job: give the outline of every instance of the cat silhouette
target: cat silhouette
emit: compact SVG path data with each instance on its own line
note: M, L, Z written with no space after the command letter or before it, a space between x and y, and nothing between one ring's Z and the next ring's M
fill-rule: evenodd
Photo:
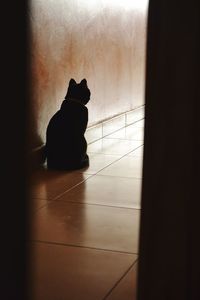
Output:
M73 170L83 168L89 166L89 158L87 154L87 143L84 134L86 130L88 122L88 110L86 105L90 99L91 94L87 84L87 80L83 79L79 84L73 78L69 82L67 93L64 100L61 105L60 109L52 116L47 127L46 134L46 141L45 150L47 161L47 166L49 169L66 170Z

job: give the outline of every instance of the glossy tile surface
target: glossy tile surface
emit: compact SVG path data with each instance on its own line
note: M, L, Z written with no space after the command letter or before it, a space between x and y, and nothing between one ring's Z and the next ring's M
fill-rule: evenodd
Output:
M84 169L68 172L48 170L44 167L34 173L32 178L29 209L30 215L31 232L28 240L33 254L32 259L31 279L32 287L31 292L32 300L99 300L135 300L136 286L136 262L138 251L138 244L142 177L143 133L143 121L138 121L133 124L119 130L110 124L106 130L114 130L115 132L99 140L88 145L88 152L90 159L90 166ZM98 127L93 131L88 132L88 136L91 141L101 134L102 128Z
M103 138L102 140L94 142L88 146L88 153L98 153L116 155L124 155L132 151L138 147L142 145L143 142L141 141L124 140L116 139L109 139Z
M31 188L31 198L44 199L51 200L71 188L75 185L80 183L86 179L90 175L85 175L81 173L64 171L53 171L45 169L41 169L34 173L34 175L32 179Z
M103 134L102 127L102 123L91 127L86 130L85 137L87 141L88 144L97 140L103 137L102 132Z
M129 153L128 156L133 156L140 157L142 160L143 156L144 147L142 146L137 149Z
M28 205L28 212L31 214L35 212L39 209L45 206L48 202L48 200L39 199L35 198L31 198L33 199L30 199L30 201Z
M89 205L70 203L59 201L54 201L38 211L32 218L32 233L31 238L34 240L73 245L96 248L101 249L134 253L138 253L138 239L139 219L140 213L138 210L94 205Z
M102 123L103 127L103 137L107 135L112 133L114 131L124 127L125 125L125 114L118 116L107 121Z
M131 254L117 253L109 251L101 251L93 249L87 249L76 247L70 247L38 243L31 243L29 247L30 248L32 269L32 278L30 278L31 286L30 290L31 296L31 300L67 300L65 299L74 300L102 300L108 292L123 275L126 271L133 264L136 259L136 256Z
M134 140L139 141L143 141L144 137L143 136L143 128L136 127L133 123L133 125L131 125L119 130L112 134L107 136L106 138L110 138L115 139L115 138L120 139Z
M90 164L88 168L83 169L76 171L78 172L86 174L94 174L98 172L102 169L108 166L112 163L116 161L120 158L118 155L107 155L100 153L90 153L89 156Z
M137 267L138 263L136 262L132 268L130 270L118 284L113 290L109 296L105 298L108 300L123 300L121 299L130 300L136 300L136 289L137 271Z
M100 175L106 175L123 177L138 178L142 178L142 159L139 157L129 156L125 156L116 162L106 168L98 173Z
M140 208L141 186L141 179L129 178L110 176L97 176L90 177L86 182L84 182L57 199L57 201L67 201L85 203L104 205L110 206L134 208L138 209Z
M144 128L145 119L141 120L140 120L134 123L135 126L140 128Z
M126 126L132 124L132 123L137 121L143 118L144 118L144 107L143 107L136 109L126 113Z

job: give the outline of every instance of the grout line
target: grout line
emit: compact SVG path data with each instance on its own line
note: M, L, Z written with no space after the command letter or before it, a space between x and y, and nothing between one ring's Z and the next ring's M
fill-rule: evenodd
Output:
M143 144L139 146L133 150L130 151L123 155L118 157L118 159L116 155L116 160L115 160L109 164L104 167L100 169L95 173L94 174L90 174L88 173L89 177L84 180L78 183L61 194L60 194L51 200L52 201L56 200L58 199L66 193L77 187L79 185L86 181L90 178L96 175L100 172L106 168L110 166L116 162L123 158L132 152L136 151L139 148L143 146ZM86 174L87 176L87 171L85 172L76 172L82 174ZM133 178L135 177L125 177L121 176L121 177L126 178ZM104 175L98 175L100 176L106 176ZM137 179L143 179L141 178L135 178ZM97 152L96 154L98 154ZM109 155L111 155L110 153Z
M49 203L54 201L61 197L66 193L70 191L87 180L97 174L90 174L82 173L80 172L79 174L87 175L89 176L85 179L79 182L71 187L60 194L52 198L43 198L33 197L36 199L45 201L49 202ZM46 206L45 204L44 206Z
M118 117L125 114L125 119L126 121L127 115L127 113L129 113L136 110L143 109L145 108L145 105L141 105L143 106L140 106L129 111L121 114L115 117L111 118L107 120L108 121ZM93 125L87 128L86 131L91 128L101 124L102 137L97 139L97 140L87 143L90 144L94 142L103 138L104 138L103 133L103 123L106 122L106 121L102 121L104 122L101 122L95 125ZM39 150L44 147L45 143L43 142L41 145L36 147L31 150L31 153L35 153L34 152ZM127 125L125 121L125 125L124 127L126 127L130 125L132 125L146 118L145 117L144 115L142 118L129 124L128 123ZM117 130L113 132L113 133L117 131ZM118 130L120 130L119 128ZM110 134L112 134L111 132Z
M138 257L127 270L114 285L105 296L103 299L103 300L107 299L107 298L117 286L129 272L131 270L138 260Z
M98 170L96 173L92 174L87 173L87 171L85 172L78 172L76 173L82 174L89 175L86 179L76 184L67 190L63 192L57 196L51 199L40 199L43 200L50 201L54 201L58 199L68 192L72 190L84 182L93 177L96 175L101 176L107 176L114 177L116 176L106 175L97 174L99 173L103 170L115 163L117 162L126 156L127 156L131 153L135 151L141 147L143 146L143 144L132 150L127 153L123 155L118 157L118 159L116 155L116 157L117 159L112 162L104 167ZM125 178L132 178L141 180L143 178L133 177L118 176L118 177ZM107 155L109 154L105 154L103 155ZM110 153L109 155L111 155Z
M94 176L94 174L85 174L86 175L88 175L88 177L80 182L76 184L67 190L63 192L57 196L52 199L51 201L57 200L58 198L62 196L66 193L70 191L79 185L86 181L90 178ZM80 173L82 174L85 175L83 174L85 173Z
M82 248L85 249L101 251L117 253L132 255L137 255L138 257L138 253L125 251L115 250L108 249L102 248L91 247L87 246L83 246L79 245L71 244L56 242L47 241L37 240L29 240L26 242L33 243L37 243L50 245L54 245L68 247Z
M55 200L51 201L48 201L50 202L46 204L42 207L31 213L36 213L43 208L47 207L48 205L52 205L60 203L65 204L72 204L84 206L83 207L85 210L86 206L91 206L104 207L116 209L125 210L140 211L141 209L141 207L139 208L125 207L108 205L92 203L78 202L73 201L59 200Z
M93 141L88 143L88 145L89 145L98 141L109 136L110 135L111 135L122 129L137 123L138 122L144 120L144 117L138 120L133 122L134 123L126 124L125 122L125 125L117 129L106 135L103 134L103 122L102 125L102 136L101 138L97 138L97 139ZM140 128L139 126L138 128Z
M125 113L125 128L127 125L127 113Z
M81 184L91 177L92 177L96 174L91 174L81 173L81 172L77 174L81 174L85 175L84 174L88 176L87 178L79 182L71 187L60 194L52 198L43 198L33 197L36 199L46 201L51 202L58 199L58 198L62 196L66 193L70 191L77 186Z
M121 154L122 156L115 154L106 153L100 152L88 152L88 156L90 154L98 154L109 155L113 156L111 155L115 156L119 156L120 158L118 159L120 159L134 151L143 146L144 146L144 143L141 144L141 145L132 150L131 150L128 152L124 154ZM138 142L140 142L139 140Z
M107 140L111 139L109 140L113 139L123 141L132 141L141 142L144 140L142 139L125 138L113 137L106 137Z
M57 196L50 201L54 201L58 199L64 195L66 193L72 190L81 184L86 181L90 178L96 175L97 174L91 174L81 173L77 172L77 173L85 175L83 174L88 175L89 175L86 179L76 184L67 190Z
M118 178L124 178L135 179L142 180L143 178L142 177L138 177L124 176L118 176L106 174L97 174L95 175L102 176L106 176L104 177L108 176Z
M111 208L122 209L126 209L139 211L141 210L141 206L139 207L128 207L122 206L110 205L95 203L83 202L75 201L59 200L54 200L56 201L60 203L60 202L65 203L70 203L79 204L86 205L95 206L106 207ZM52 203L55 201L51 202L53 201L50 202Z
M131 179L138 180L142 180L142 176L141 178L137 177L133 177L121 176L117 176L108 174L104 175L96 173L96 174L93 175L98 176L103 176L107 177L105 176L109 177L118 178Z
M114 163L118 161L126 155L121 155L123 156L116 156L116 160L115 160L104 167L103 167L93 174L93 175L97 175L99 172L108 167ZM84 173L87 174L87 171ZM102 155L107 155L105 154L104 154Z
M92 174L87 173L87 171L85 172L78 172L76 173L88 175L88 177L84 180L76 184L63 192L55 197L51 198L52 199L41 198L37 198L37 199L45 201L47 201L50 203L57 200L65 194L74 189L78 186L85 182L89 179L97 175L98 176L103 176L116 177L116 176L108 175L103 175L99 174L100 172L113 164L117 162L121 159L123 158L132 152L136 151L138 149L144 145L141 145L136 148L137 149L132 150L129 152L119 157L114 161L102 168L97 171L96 173ZM134 177L117 176L118 177L123 178L134 178L132 179L142 180L142 178ZM36 210L35 212L39 211L39 210L47 205L48 204L46 204L41 207L37 209ZM69 201L67 202L71 202L73 201ZM106 153L105 155L107 155ZM73 203L75 203L74 201Z
M116 162L120 160L126 156L127 156L131 153L137 150L145 144L143 144L139 146L133 150L130 151L125 154L121 154L123 155L121 156L113 162L106 166L101 169L94 174L94 175L98 174L98 173L111 165ZM99 154L96 152L91 152L89 153L94 153ZM100 154L107 155L103 153L102 153ZM111 155L113 154L108 154Z
M27 212L30 216L30 214L38 212L38 211L46 206L46 203L42 205L43 206L38 207L34 210L32 210L32 212L30 207L28 208L28 212Z

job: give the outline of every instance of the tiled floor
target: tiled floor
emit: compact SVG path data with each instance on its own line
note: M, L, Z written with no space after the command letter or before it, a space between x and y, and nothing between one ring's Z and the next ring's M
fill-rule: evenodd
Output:
M34 173L31 188L31 204L30 208L31 236L27 246L30 251L30 293L33 300L101 300L105 299L112 300L134 300L136 291L136 275L138 255L138 241L140 210L141 180L142 176L143 128L144 120L142 120L115 132L96 142L89 144L88 151L90 158L90 166L86 169L70 172L48 171L45 167Z

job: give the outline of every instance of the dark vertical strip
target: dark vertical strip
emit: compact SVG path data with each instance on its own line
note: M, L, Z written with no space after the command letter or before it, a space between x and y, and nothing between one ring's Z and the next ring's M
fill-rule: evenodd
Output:
M1 146L1 194L1 260L1 295L2 299L26 299L26 253L25 249L26 231L26 195L27 191L26 186L26 180L27 176L26 169L26 108L28 99L26 86L27 82L27 74L26 65L27 51L26 53L28 27L27 18L27 2L24 0L11 2L3 2L1 9L1 57L1 113L0 124L1 132L0 136Z
M199 216L200 206L199 178L200 128L200 109L199 105L200 97L199 71L200 67L199 57L200 49L199 45L200 35L200 28L199 24L200 14L198 1L193 0L186 3L182 1L150 0L148 20L147 54L146 77L146 91L145 100L146 104L145 119L144 159L142 197L142 205L140 235L138 282L138 300L195 300L200 299L200 291L198 283L200 277L199 238L200 220Z

